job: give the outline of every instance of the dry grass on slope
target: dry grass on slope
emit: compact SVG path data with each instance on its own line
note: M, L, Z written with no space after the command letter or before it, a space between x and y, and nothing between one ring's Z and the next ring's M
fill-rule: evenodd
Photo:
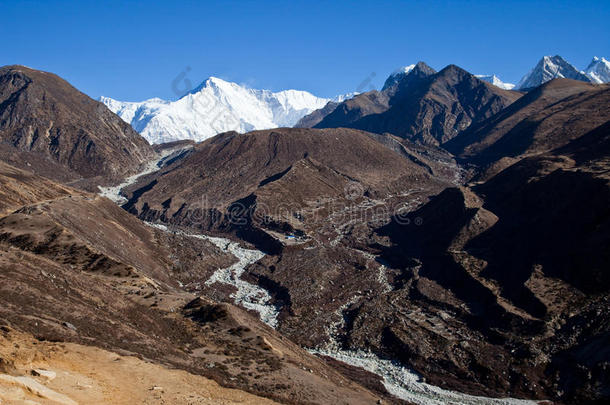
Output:
M237 390L222 387L212 380L180 370L175 370L141 360L135 357L121 356L105 350L79 344L38 341L30 335L18 332L7 327L0 329L0 403L5 404L174 404L242 404L272 404L276 402Z

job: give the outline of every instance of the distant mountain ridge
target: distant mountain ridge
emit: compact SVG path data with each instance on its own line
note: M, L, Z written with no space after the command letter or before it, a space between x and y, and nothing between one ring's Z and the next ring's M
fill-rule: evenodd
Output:
M176 101L169 101L155 98L139 102L121 102L108 97L100 97L101 101L124 120L129 123L151 143L165 143L185 139L201 141L222 132L235 131L242 133L254 130L294 126L301 118L315 110L324 107L331 99L317 97L306 91L288 90L277 92L249 88L211 76L198 87ZM341 101L350 95L336 97L335 101Z
M597 83L606 83L610 82L610 62L603 57L602 58L594 57L593 59L585 71L586 75L590 78L592 82Z
M531 91L504 110L482 123L471 126L458 137L442 146L462 161L488 168L484 177L488 177L502 170L524 155L529 156L544 153L564 145L603 124L608 120L607 112L597 106L608 105L610 98L610 85L598 85L567 79L556 79L542 85Z
M353 103L360 112L350 109L352 117L346 121L336 119L344 101L354 98L359 92L349 93L332 98L317 97L307 91L289 90L275 92L250 88L214 77L209 78L196 88L177 100L172 101L155 98L139 102L125 102L102 96L99 100L118 115L151 143L156 144L185 140L201 141L220 133L230 131L244 133L249 131L285 127L330 127L338 125L348 125L355 117L381 113L390 107L388 97L397 92L400 84L405 87L405 80L411 80L422 72L437 73L421 62L404 66L396 70L387 77L381 90L376 93L368 92L366 96ZM595 57L585 71L579 71L560 56L544 56L534 68L523 77L517 85L503 81L495 74L473 76L502 90L529 90L555 78L568 78L585 82L602 83L610 81L610 62L603 58ZM333 124L323 121L333 114ZM407 92L402 91L401 99L408 97Z
M484 81L454 65L449 65L438 73L422 61L413 66L409 67L389 78L383 90L364 93L342 103L320 121L314 128L325 128L348 127L381 134L387 132L406 139L430 145L439 145L453 138L472 123L487 118L507 106L520 97L519 93L507 91Z

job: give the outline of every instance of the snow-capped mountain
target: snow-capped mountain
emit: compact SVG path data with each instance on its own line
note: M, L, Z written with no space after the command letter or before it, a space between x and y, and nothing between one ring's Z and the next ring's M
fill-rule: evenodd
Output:
M476 77L484 81L492 84L498 87L506 90L510 90L514 88L515 86L514 84L510 83L506 83L502 81L495 75L476 75Z
M606 83L610 82L610 61L609 61L602 57L603 58L594 57L592 61L586 69L585 74L590 78L592 82L597 83Z
M415 68L415 64L402 67L394 71L386 80L382 89L382 91L385 90L393 85L398 82Z
M592 81L584 73L579 71L573 66L558 55L554 56L544 56L533 69L524 76L519 82L516 87L518 89L526 89L536 87L555 78L566 78L588 82Z
M105 97L100 98L101 102L127 122L151 143L163 143L185 139L200 141L226 131L247 132L253 130L281 127L292 127L301 118L315 110L324 107L331 99L319 98L306 91L289 90L277 92L247 88L215 77L210 77L197 88L176 101L169 101L155 98L140 102L124 102ZM336 97L341 101L354 95Z

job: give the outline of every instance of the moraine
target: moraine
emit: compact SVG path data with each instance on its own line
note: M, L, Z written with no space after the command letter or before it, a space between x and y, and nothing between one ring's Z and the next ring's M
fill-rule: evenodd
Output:
M218 269L204 284L209 285L217 282L232 285L237 291L230 296L236 304L248 309L256 311L259 315L261 321L276 329L278 323L277 318L279 313L277 308L269 303L272 298L268 291L254 284L248 283L240 278L247 266L260 260L265 254L258 250L242 248L238 243L225 238L211 236L200 234L191 234L180 231L169 230L165 225L144 222L148 225L164 231L209 241L223 251L231 254L237 259L236 263L227 268ZM108 198L120 205L126 202L126 198L121 193L122 189L137 182L140 177L153 173L161 168L166 160L175 153L181 152L184 148L166 150L159 158L148 163L141 172L129 177L122 183L116 186L108 187L100 187L100 195Z
M277 308L269 303L272 298L266 290L254 284L249 283L241 279L246 267L260 260L265 254L258 250L242 248L238 243L225 238L211 236L200 234L191 234L180 231L175 231L168 229L165 225L148 223L148 225L164 231L209 241L223 251L231 254L238 259L236 263L226 268L218 269L204 284L211 285L217 282L235 287L237 291L230 296L235 304L257 312L262 322L276 329L278 323L277 318L279 313Z

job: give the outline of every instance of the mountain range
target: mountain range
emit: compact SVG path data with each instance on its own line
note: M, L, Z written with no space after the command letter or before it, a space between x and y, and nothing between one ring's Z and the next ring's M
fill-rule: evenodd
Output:
M175 102L161 102L155 113L141 105L124 105L123 119L55 75L20 66L0 67L0 402L124 403L443 404L608 403L610 386L608 341L610 336L610 84L559 77L574 71L556 58L544 58L524 83L544 82L518 91L504 89L453 64L438 71L421 62L392 74L383 88L304 108L309 96L259 91L212 79ZM150 121L171 123L172 111L196 109L206 100L224 105L244 126L196 141L170 136L177 141L152 145L125 122L148 110ZM248 130L260 118L255 111L266 111L265 125L281 116L301 127ZM588 74L601 78L606 61L601 58ZM211 130L211 121L200 127L184 114L181 124ZM158 126L158 140L168 135Z
M340 103L357 95L357 92L337 96L331 99L317 97L305 91L291 90L276 92L254 89L213 77L210 77L199 86L177 100L171 101L155 98L140 102L128 102L118 101L108 97L100 97L100 101L129 124L151 143L156 144L188 139L196 141L201 141L222 132L235 131L242 133L250 131L280 127L313 127L319 124L325 116L333 112ZM536 87L554 78L566 78L597 83L604 83L610 81L610 63L604 59L595 57L584 72L580 72L561 57L562 56L544 56L535 67L523 77L517 85L503 82L495 75L475 75L479 79L504 90L518 89L522 90ZM404 79L417 66L413 64L398 69L387 78L380 93L385 92Z
M340 104L329 114L316 124L314 128L347 127L382 134L386 132L421 143L438 145L450 140L473 123L488 118L521 97L520 93L505 90L484 81L454 65L450 65L439 72L435 71L423 62L419 62L392 85L379 92L373 91L358 95Z

